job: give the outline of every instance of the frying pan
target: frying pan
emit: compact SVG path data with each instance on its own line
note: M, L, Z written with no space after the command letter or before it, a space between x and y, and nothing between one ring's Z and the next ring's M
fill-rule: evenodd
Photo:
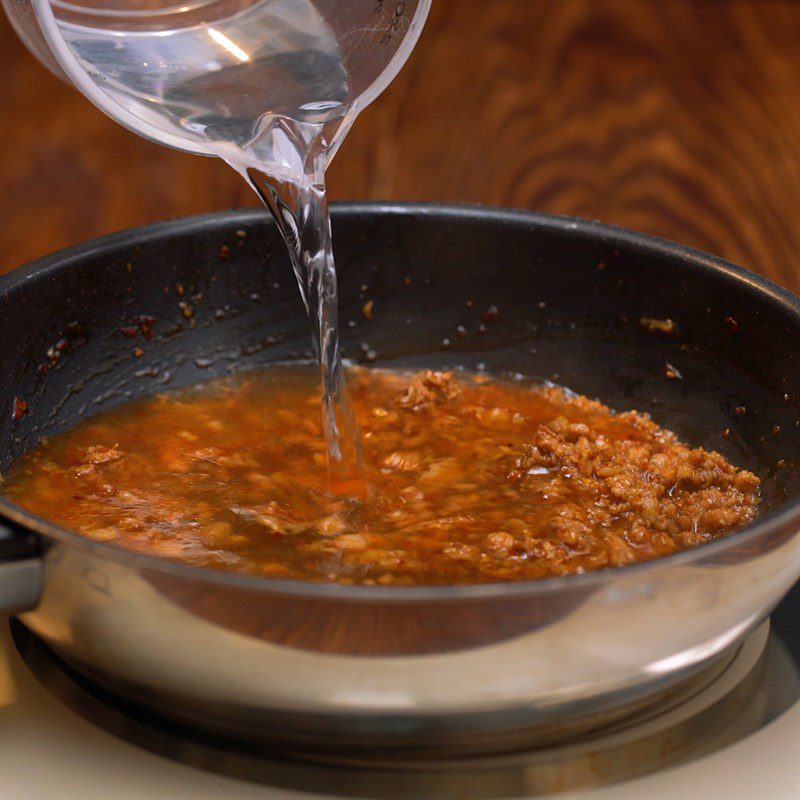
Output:
M763 477L763 507L756 523L721 540L649 563L539 581L448 587L350 587L278 580L192 567L90 541L0 499L2 603L66 662L98 684L167 718L233 738L326 757L338 753L422 757L506 750L564 738L621 720L708 677L778 602L800 573L800 299L751 272L676 244L598 223L517 211L462 206L349 204L332 209L340 285L344 354L355 361L378 354L378 366L478 368L554 381L621 409L641 409L691 443L713 449ZM124 401L204 379L308 356L308 327L277 229L260 210L188 218L124 232L54 254L0 278L0 469L39 440ZM151 316L153 335L134 344L122 330ZM641 319L673 319L671 336L652 331ZM366 299L375 301L371 321L359 312ZM666 363L678 368L680 380L665 377Z

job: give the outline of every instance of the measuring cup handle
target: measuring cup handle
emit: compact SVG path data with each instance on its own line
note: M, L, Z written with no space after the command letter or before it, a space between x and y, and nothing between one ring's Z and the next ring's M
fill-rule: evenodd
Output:
M35 608L38 604L43 586L43 562L41 554L41 542L36 534L23 528L0 513L0 611L15 613Z

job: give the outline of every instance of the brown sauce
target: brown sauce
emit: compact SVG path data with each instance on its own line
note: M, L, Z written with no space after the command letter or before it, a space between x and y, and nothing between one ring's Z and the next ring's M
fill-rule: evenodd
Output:
M631 564L702 544L750 522L756 514L760 482L754 474L738 469L716 453L688 447L644 416L633 412L615 414L603 405L560 389L489 379L481 375L424 372L415 376L382 370L354 369L348 377L364 450L364 482L332 487L328 482L316 370L297 367L275 368L140 400L91 419L33 449L12 465L2 485L3 492L25 508L96 540L131 550L198 565L275 577L363 584L413 585L521 580Z

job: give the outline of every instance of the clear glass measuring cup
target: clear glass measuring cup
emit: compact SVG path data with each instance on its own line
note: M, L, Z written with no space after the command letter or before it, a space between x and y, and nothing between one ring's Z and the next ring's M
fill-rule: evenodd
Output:
M181 150L270 166L273 175L282 179L297 180L310 148L322 151L329 162L357 113L377 96L399 71L418 39L432 0L1 0L7 14L28 48L58 75L65 77L110 117L144 137Z

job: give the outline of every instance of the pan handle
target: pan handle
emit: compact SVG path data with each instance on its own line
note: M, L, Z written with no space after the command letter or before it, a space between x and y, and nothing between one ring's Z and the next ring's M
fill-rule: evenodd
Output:
M33 609L38 605L43 585L43 560L41 554L41 543L38 536L4 517L0 516L0 611L15 613Z

